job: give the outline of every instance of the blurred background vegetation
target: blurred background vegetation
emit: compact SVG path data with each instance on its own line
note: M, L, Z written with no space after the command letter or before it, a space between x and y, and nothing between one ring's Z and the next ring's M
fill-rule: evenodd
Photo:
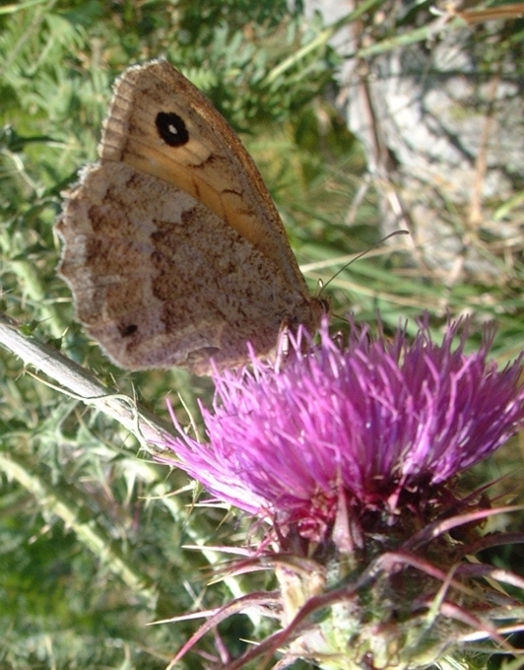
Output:
M164 56L204 90L240 134L259 167L283 217L294 250L313 292L354 255L373 246L373 250L343 271L328 287L333 314L355 313L357 319L373 322L379 309L387 329L428 309L437 334L447 315L472 314L474 331L488 318L499 324L493 353L502 364L523 349L524 152L520 187L489 205L512 229L511 245L504 246L480 224L474 232L486 253L498 263L498 276L488 273L454 275L446 280L396 238L385 244L381 201L383 184L370 169L369 154L349 129L336 104L342 90L336 75L352 56L372 71L373 60L384 53L407 52L416 45L430 51L440 38L434 20L440 15L439 31L456 30L457 14L450 5L439 9L426 2L398 3L391 0L357 3L356 10L328 29L330 18L280 0L81 1L29 0L0 6L0 241L3 311L31 335L54 346L112 388L132 397L161 417L166 417L165 398L178 407L180 394L188 408L195 412L197 399L209 402L213 392L210 382L178 370L129 374L112 366L74 320L70 293L55 271L61 249L52 227L61 206L60 192L75 181L78 168L96 158L96 148L115 77L130 64ZM156 464L130 433L102 413L65 394L7 350L0 349L0 445L0 668L163 668L198 626L198 622L147 624L203 608L214 608L247 591L273 588L269 576L249 576L208 586L211 570L222 558L212 551L203 552L183 546L241 543L246 523L222 509L193 507L194 491L184 475ZM495 4L484 20L466 24L484 73L500 73L510 54L522 54L524 23L514 12L507 15ZM522 481L522 444L517 440L467 476L473 485L509 473L502 490ZM270 629L268 621L238 615L220 627L219 633L232 655ZM342 54L329 39L357 23L364 38L358 52ZM216 646L211 634L178 667L203 668ZM522 570L522 549L514 548L492 558L502 565ZM455 211L456 227L467 247L473 233ZM519 526L519 519L503 519L511 527ZM479 73L461 72L465 82ZM515 73L522 78L522 57Z

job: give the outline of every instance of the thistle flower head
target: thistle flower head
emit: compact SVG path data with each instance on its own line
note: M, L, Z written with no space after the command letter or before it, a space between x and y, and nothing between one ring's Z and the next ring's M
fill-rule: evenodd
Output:
M334 521L341 494L349 508L360 511L380 508L395 514L401 492L436 485L491 454L517 430L524 418L524 390L519 385L520 366L519 361L499 372L495 363L486 361L494 332L486 330L481 347L476 353L465 354L467 323L448 325L441 344L432 341L426 321L411 342L401 327L390 340L382 334L372 339L366 326L352 324L348 342L343 346L329 335L326 323L320 331L320 345L314 346L305 331L290 340L292 354L281 368L253 357L251 370L229 371L215 374L216 398L212 412L202 408L210 443L202 444L184 434L168 444L182 461L178 464L218 498L246 511L282 524L297 524L302 535L319 535Z
M447 325L441 344L432 341L426 318L410 342L405 328L399 328L393 337L371 336L367 327L351 323L346 343L331 337L324 322L317 346L303 330L290 339L290 351L281 366L252 358L250 369L215 374L216 396L212 411L201 408L210 442L203 444L184 434L173 415L180 437L166 442L181 461L175 461L215 496L267 522L269 528L260 552L274 567L280 586L282 632L258 647L251 655L287 646L288 652L278 667L299 656L312 659L328 670L374 668L403 670L427 667L454 646L460 650L464 629L502 641L493 622L501 615L497 593L492 598L464 586L472 572L463 556L474 552L478 522L492 512L479 506L479 496L456 497L452 484L453 476L491 454L524 424L524 392L520 359L502 370L487 360L494 330L486 329L479 350L466 354L467 321ZM450 535L450 529L470 521L474 532L463 529L461 542ZM491 574L489 567L482 566L481 574Z

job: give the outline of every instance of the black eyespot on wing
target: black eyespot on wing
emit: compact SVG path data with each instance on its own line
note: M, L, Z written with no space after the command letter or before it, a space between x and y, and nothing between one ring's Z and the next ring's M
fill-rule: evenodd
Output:
M121 336L124 338L128 337L134 334L138 330L138 326L135 324L124 325L122 324L118 329Z
M189 134L186 126L182 118L173 112L159 112L156 117L155 122L159 136L170 146L177 147L185 145L189 140Z

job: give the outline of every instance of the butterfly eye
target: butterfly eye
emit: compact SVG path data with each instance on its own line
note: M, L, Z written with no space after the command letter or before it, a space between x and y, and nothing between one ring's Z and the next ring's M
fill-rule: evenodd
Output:
M156 117L155 122L157 130L161 138L170 146L177 147L185 145L189 140L189 134L186 126L182 118L173 112L159 112Z
M322 309L324 315L325 314L329 314L331 311L331 306L330 301L328 298L318 297L317 299Z

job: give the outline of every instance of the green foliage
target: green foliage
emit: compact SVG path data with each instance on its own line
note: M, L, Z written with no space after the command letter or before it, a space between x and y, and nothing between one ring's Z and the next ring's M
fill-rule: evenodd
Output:
M177 403L177 392L195 416L198 398L210 398L211 384L178 371L128 374L109 364L74 321L70 293L55 273L60 247L51 227L61 208L60 192L75 181L78 168L96 157L96 146L114 78L130 63L166 56L210 96L244 138L274 196L313 291L319 278L325 283L351 255L374 246L376 251L343 271L330 286L334 312L342 314L352 306L360 319L373 320L379 308L387 327L429 308L439 325L447 309L454 315L473 310L479 321L496 315L500 326L496 347L502 361L523 349L522 259L512 259L514 282L501 286L480 282L444 288L429 275L422 277L403 265L403 256L393 247L381 248L376 190L365 187L365 154L334 110L319 95L331 85L339 60L327 42L329 34L316 16L306 21L299 2L292 11L284 0L198 0L130 2L29 0L0 7L0 243L3 311L24 326L26 333L60 347L63 354L94 371L98 378L166 417L165 397ZM219 560L216 555L182 547L195 544L224 545L244 527L218 510L192 508L193 492L185 477L151 461L128 433L101 413L67 397L22 366L19 360L2 349L0 356L1 399L0 404L0 628L0 668L164 668L199 623L146 624L203 608L217 607L245 591L272 586L259 576L207 586L211 565ZM244 639L262 635L266 623L245 617L220 629L229 648L239 651ZM388 30L373 42L384 48L400 48L400 42L391 44L394 24L387 23ZM203 667L202 659L191 653L178 667ZM506 34L507 49L521 48L522 40ZM210 635L202 647L214 654ZM363 18L377 30L371 13Z

